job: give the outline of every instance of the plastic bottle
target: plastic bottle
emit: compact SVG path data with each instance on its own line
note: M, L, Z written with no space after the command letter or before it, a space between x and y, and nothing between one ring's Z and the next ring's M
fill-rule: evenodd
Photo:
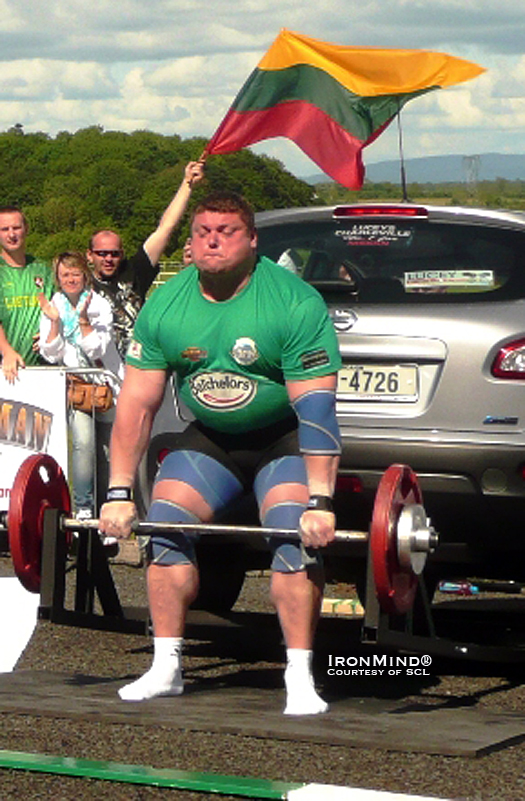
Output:
M441 581L438 585L438 589L440 592L464 596L471 596L479 593L479 589L477 586L466 580L461 580L459 581Z

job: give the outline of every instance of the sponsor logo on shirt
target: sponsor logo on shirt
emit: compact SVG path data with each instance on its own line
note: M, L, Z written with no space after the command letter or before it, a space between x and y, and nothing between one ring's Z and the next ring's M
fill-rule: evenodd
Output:
M181 357L189 360L193 362L196 362L206 358L207 354L208 355L206 350L197 346L189 346L181 353Z
M133 358L137 359L141 359L142 355L142 344L135 340L131 340L128 348L127 355Z
M195 400L207 408L217 411L230 411L244 407L254 398L257 390L257 385L255 381L247 377L228 372L208 372L192 377L189 381L190 390Z
M17 295L9 297L5 296L4 301L5 306L7 309L26 308L33 308L39 305L37 296L27 295Z
M325 349L320 349L308 352L301 355L301 362L304 370L307 370L326 365L330 363L329 355Z
M237 363L245 366L253 363L258 359L259 355L257 346L253 339L246 337L242 337L237 339L230 352L232 357Z

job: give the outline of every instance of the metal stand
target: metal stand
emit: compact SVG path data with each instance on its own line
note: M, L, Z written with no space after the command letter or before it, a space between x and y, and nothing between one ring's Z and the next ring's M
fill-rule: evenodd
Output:
M371 563L372 553L368 552L365 612L361 638L362 643L371 645L393 651L402 651L439 657L486 662L520 663L525 661L525 649L511 646L483 645L440 637L437 633L431 601L428 597L423 577L419 576L417 595L413 608L405 614L394 615L382 610L377 599L374 577ZM414 633L414 609L422 613L418 618L418 625L423 633Z
M69 566L67 562L67 533L61 528L61 513L54 509L45 509L43 516L41 586L39 618L56 623L101 630L146 634L149 628L148 609L137 607L125 608L121 605L108 562L107 553L96 531L83 529L76 532L76 560ZM74 569L76 573L73 609L66 608L66 576ZM101 614L95 611L97 598L101 608Z

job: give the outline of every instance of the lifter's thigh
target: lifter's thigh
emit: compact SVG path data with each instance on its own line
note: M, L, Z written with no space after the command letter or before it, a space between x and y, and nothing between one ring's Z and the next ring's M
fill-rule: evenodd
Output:
M242 492L242 486L238 479L222 464L208 455L195 451L172 451L163 461L155 481L148 518L150 522L196 523L211 521L215 514L232 502ZM150 541L149 559L156 564L173 564L196 563L194 545L197 537L178 533L153 535Z
M261 522L264 527L278 529L299 531L301 517L306 507L309 496L306 472L303 458L298 455L286 455L270 462L258 473L255 483L255 491L259 506ZM292 573L304 570L308 567L321 565L320 553L316 549L305 548L300 539L290 540L275 536L268 541L273 555L271 567L276 572Z

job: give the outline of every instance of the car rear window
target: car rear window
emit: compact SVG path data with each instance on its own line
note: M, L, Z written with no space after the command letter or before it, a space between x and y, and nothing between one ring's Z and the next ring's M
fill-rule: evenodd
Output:
M383 220L343 219L264 226L259 228L259 251L314 285L324 294L351 295L355 303L443 302L509 299L525 297L525 233L489 226L437 223L426 220Z

